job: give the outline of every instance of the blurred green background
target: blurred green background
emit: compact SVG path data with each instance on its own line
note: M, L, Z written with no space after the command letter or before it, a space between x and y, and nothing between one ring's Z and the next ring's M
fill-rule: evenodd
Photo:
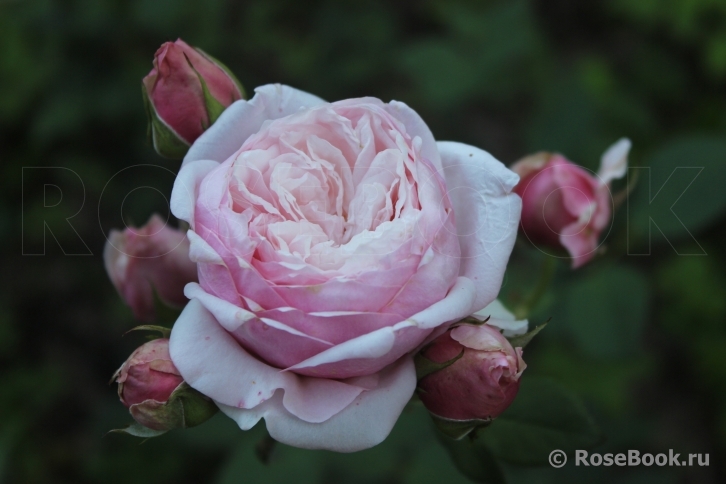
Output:
M146 143L140 80L150 69L154 52L162 42L180 37L225 61L249 90L268 82L283 82L331 100L367 95L405 101L422 115L438 139L458 140L482 147L507 164L535 150L557 151L594 170L604 149L621 136L632 138L631 165L646 167L631 198L616 212L605 255L576 273L561 260L553 284L532 315L533 323L552 317L549 327L526 351L527 375L551 376L583 397L607 437L597 452L709 452L710 467L506 468L513 483L726 483L726 226L726 3L722 0L627 0L582 2L574 0L463 1L206 0L0 0L0 237L3 243L0 303L0 483L89 483L464 482L434 439L428 418L420 408L407 411L387 442L371 450L348 456L279 447L266 467L253 456L261 428L244 433L222 415L190 431L178 431L142 444L132 437L103 434L131 420L106 380L144 338L138 334L121 335L136 324L105 275L101 255L107 230L128 221L142 225L153 211L168 213L167 200L178 164L158 158ZM544 255L520 240L510 265L501 297L510 305L519 304L535 284Z

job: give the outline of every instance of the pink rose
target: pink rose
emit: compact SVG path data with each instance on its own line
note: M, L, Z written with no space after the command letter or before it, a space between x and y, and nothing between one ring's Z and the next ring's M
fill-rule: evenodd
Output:
M513 348L497 327L486 324L478 326L464 324L451 329L434 340L432 344L423 350L423 356L437 363L443 363L455 358L463 352L462 356L450 365L426 376L419 383L419 397L429 411L437 416L456 420L489 420L497 417L512 403L519 389L520 377L526 366L522 358L522 348Z
M365 98L330 103L287 86L269 85L258 88L252 100L235 102L189 150L172 192L172 212L189 223L190 256L199 266L199 284L189 284L184 291L191 300L172 329L171 357L189 385L209 397L245 430L264 418L272 438L299 447L352 451L374 446L386 437L415 389L416 379L411 353L427 340L446 330L446 325L482 309L496 297L515 238L521 200L511 192L519 178L485 151L458 143L436 142L422 119L404 103Z
M600 170L596 176L558 154L540 153L524 158L510 168L522 177L514 191L522 197L523 205L521 219L521 229L528 239L538 247L564 248L572 258L572 267L577 268L591 260L599 246L599 237L610 221L613 202L609 187L611 180L623 177L627 167L627 156L631 145L629 140L621 139L603 154Z
M157 50L153 63L154 67L142 81L144 92L151 110L151 126L154 145L158 152L163 156L180 159L189 147L216 119L227 106L244 96L241 84L224 65L201 50L192 47L179 39L175 42L166 42Z
M135 317L143 321L151 321L155 320L154 293L163 301L171 306L180 307L188 302L183 291L186 284L197 280L197 267L189 258L189 244L184 231L171 228L155 213L142 228L128 228L122 232L111 230L104 251L104 261L108 275L121 296L132 309Z

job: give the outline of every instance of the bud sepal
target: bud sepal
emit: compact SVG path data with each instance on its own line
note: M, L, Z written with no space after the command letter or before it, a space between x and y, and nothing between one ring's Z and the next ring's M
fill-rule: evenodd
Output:
M182 382L174 391L165 403L150 399L130 406L129 411L137 423L149 429L162 432L178 428L190 428L202 424L219 410L212 400L190 387L186 382Z

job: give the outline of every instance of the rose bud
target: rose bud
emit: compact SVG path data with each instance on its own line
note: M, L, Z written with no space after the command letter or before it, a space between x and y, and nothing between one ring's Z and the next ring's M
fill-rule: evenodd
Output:
M189 242L184 231L169 227L156 213L150 219L145 226L138 228L128 228L122 232L114 230L111 231L104 249L104 260L107 272L112 282L124 300L131 308L136 318L145 321L153 321L155 317L155 292L165 304L175 307L181 307L188 301L183 292L186 283L197 281L197 267L189 258Z
M602 157L600 170L594 175L559 154L537 153L515 163L511 169L521 176L521 180L514 190L522 198L523 204L520 228L525 235L535 246L566 250L572 259L572 268L578 268L593 258L599 245L600 234L608 226L611 216L613 201L610 191L610 182L625 175L627 165L627 157L631 144L628 139L621 139L607 150Z
M244 90L239 82L227 67L201 50L190 46L180 39L175 42L166 42L156 52L151 72L142 80L142 89L149 119L150 134L155 150L162 156L174 159L182 159L189 147L219 116L230 104L244 97Z
M171 360L168 347L169 339L156 339L146 343L135 350L129 358L117 372L118 393L122 403L127 407L149 400L154 400L162 403L166 402L174 390L182 383L183 379Z
M172 361L169 352L169 339L156 339L146 343L137 349L119 369L113 377L118 384L118 394L121 401L129 410L134 419L140 424L153 430L162 431L198 425L216 413L217 409L211 401L186 385Z
M452 363L421 378L418 385L420 399L432 415L445 419L459 421L488 421L498 416L512 403L519 389L520 377L526 366L522 358L522 348L513 348L497 327L486 324L476 325L464 324L447 331L422 350L422 357L437 364Z

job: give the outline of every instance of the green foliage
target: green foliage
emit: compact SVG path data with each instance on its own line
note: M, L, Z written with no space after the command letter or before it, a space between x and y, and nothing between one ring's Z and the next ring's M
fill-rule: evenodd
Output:
M495 457L505 462L521 465L547 465L549 455L553 450L558 449L572 456L577 449L589 449L601 442L603 435L582 402L574 395L560 385L550 380L524 377L522 382L519 394L511 406L486 429L480 432L480 442L475 444L487 446Z
M726 175L726 136L690 136L672 140L658 149L647 161L647 168L638 169L641 188L629 199L628 248L634 253L650 253L650 242L667 242L680 254L705 255L702 249L687 251L681 242L685 240L692 245L698 245L695 235L723 217L726 207L726 191L723 186Z
M583 274L573 275L563 291L563 304L562 313L567 325L566 329L582 353L592 357L618 357L632 355L642 347L643 328L648 315L649 289L647 279L636 270L625 266L611 266L588 271Z

